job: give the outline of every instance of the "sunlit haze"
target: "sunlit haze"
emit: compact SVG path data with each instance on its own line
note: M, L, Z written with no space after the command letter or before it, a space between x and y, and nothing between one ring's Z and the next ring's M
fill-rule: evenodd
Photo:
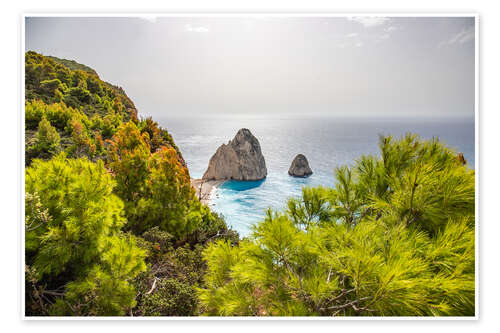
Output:
M62 58L71 59L94 68L103 80L121 86L135 103L141 115L159 117L241 115L271 115L392 116L445 116L472 117L474 113L474 60L475 30L473 17L414 17L267 17L160 17L146 16L142 18L105 17L93 18L34 17L26 19L26 49Z

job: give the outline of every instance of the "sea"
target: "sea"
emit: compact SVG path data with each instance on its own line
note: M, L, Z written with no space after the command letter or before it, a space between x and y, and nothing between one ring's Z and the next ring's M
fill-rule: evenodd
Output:
M475 127L473 118L349 118L319 117L304 118L290 117L255 117L233 116L204 118L200 117L155 117L161 126L170 132L181 151L186 162L192 178L201 178L208 165L209 160L219 146L231 140L240 128L248 128L259 141L266 163L268 175L263 181L228 181L213 191L210 203L211 209L223 215L228 225L243 237L251 234L252 226L262 220L268 208L279 210L285 209L288 198L300 196L302 187L307 186L335 186L333 171L337 166L352 165L360 156L372 154L379 156L378 140L380 135L391 135L398 138L407 133L414 133L425 139L438 138L440 142L455 150L464 154L470 168L475 169ZM288 170L294 157L300 153L307 157L313 173L309 178L295 178L288 175Z

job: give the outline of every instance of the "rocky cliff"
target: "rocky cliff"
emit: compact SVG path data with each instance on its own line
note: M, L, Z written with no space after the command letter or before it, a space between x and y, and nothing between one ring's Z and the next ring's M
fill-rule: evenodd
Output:
M216 152L211 158L207 169L202 178L206 180L259 180L267 177L267 170L264 158L262 154L260 144L256 137L246 128L239 130L233 140L219 147Z
M312 171L310 167L307 159L304 155L300 154L298 154L293 161L288 171L289 175L297 177L306 177L312 174Z

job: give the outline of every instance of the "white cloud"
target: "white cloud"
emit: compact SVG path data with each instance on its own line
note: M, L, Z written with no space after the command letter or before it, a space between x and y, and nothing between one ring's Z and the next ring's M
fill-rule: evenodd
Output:
M137 18L153 23L156 23L158 17L153 15L142 15Z
M358 36L358 33L350 33L345 36L349 38L350 38Z
M209 28L202 26L193 26L189 24L186 24L185 27L186 31L192 32L205 33L209 32Z
M390 26L385 29L388 33L389 32L394 31L398 29L398 28L394 26Z
M475 30L473 26L469 26L471 27L464 28L463 30L456 34L452 36L449 40L439 43L438 47L441 47L445 45L459 44L463 44L470 41L473 41L475 37Z
M348 20L354 21L359 23L363 25L364 27L369 28L377 26L382 25L389 21L390 19L386 17L349 17Z
M358 42L354 45L356 45L356 47L361 47L363 44L364 43Z
M462 44L469 41L474 39L474 27L471 26L470 28L464 29L460 32L452 37L448 42L448 44L453 44L458 43Z
M390 35L386 33L386 34L381 35L380 38L381 39L387 39L391 36Z

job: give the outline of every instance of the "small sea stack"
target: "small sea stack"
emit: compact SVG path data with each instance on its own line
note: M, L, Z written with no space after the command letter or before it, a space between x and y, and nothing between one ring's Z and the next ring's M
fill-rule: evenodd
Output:
M261 150L260 144L256 137L248 129L244 128L239 130L234 138L226 144L222 144L211 158L207 169L202 178L204 180L259 180L264 179L267 175L267 170L264 157Z
M288 175L295 177L307 177L313 173L309 165L307 158L302 154L298 154L294 159L288 171Z

